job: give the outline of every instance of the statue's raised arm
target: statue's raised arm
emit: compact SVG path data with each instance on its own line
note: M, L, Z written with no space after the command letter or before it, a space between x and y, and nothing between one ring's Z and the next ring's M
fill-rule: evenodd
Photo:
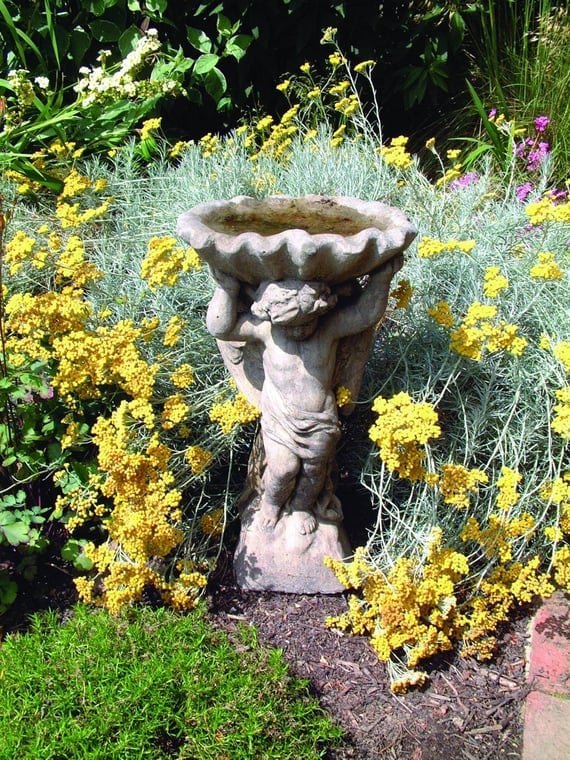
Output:
M330 329L340 338L360 333L368 328L378 324L386 310L392 278L401 268L403 264L403 253L387 261L368 275L368 280L355 300L341 306L328 317L331 323Z

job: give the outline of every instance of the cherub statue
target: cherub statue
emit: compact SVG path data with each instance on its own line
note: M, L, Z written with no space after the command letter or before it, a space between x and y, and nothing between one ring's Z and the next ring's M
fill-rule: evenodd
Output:
M356 336L377 324L385 311L392 277L403 265L403 255L399 254L370 273L365 286L356 288L356 295L342 299L326 283L315 281L286 280L262 283L252 294L252 302L246 311L239 310L241 284L239 280L218 270L211 270L217 285L208 309L207 329L220 341L257 346L261 351L262 381L260 396L261 427L265 456L261 498L256 523L262 530L272 531L286 507L301 534L313 533L318 527L317 503L330 472L340 431L336 400L333 388L339 343L348 336Z

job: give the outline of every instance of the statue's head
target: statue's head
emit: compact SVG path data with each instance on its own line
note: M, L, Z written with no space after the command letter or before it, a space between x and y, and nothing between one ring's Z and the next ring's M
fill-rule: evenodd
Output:
M328 311L336 305L337 297L325 283L289 279L276 282L270 281L261 283L256 292L254 301L251 307L252 313L260 319L269 320L272 324L290 327L305 325L315 322L319 315Z

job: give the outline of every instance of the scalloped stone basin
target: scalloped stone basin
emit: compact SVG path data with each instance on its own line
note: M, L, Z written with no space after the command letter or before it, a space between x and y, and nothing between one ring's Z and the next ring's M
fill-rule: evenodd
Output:
M312 195L296 198L281 195L260 199L241 195L227 201L213 201L198 205L178 217L177 233L211 266L236 277L243 282L255 284L268 280L278 281L286 279L317 280L335 284L366 274L408 247L418 232L401 210L379 202L363 201L355 198Z

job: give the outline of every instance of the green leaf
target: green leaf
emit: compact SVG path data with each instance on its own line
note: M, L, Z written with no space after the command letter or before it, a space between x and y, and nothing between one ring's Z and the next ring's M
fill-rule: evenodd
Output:
M196 60L193 71L199 75L205 76L215 69L216 65L220 59L218 55L211 53L202 55ZM209 93L208 88L206 84L206 88Z
M218 32L224 37L229 37L233 31L235 31L229 19L224 15L220 13L217 17L216 24Z
M229 39L225 47L225 53L232 56L239 61L245 54L254 37L242 34L241 35L237 35Z
M3 532L6 539L11 545L15 546L23 543L27 543L29 539L29 526L27 523L20 521L16 521L12 523L0 526L0 531Z
M208 36L201 30L191 27L187 27L186 32L187 39L194 48L203 53L210 53L212 49L212 43Z
M91 44L91 37L85 30L77 26L71 33L70 48L72 57L75 64L81 64Z
M0 575L0 611L2 611L2 607L7 607L15 601L18 589L17 584L12 580L10 578L7 572L1 570Z
M83 571L90 571L93 567L93 562L85 556L84 552L87 541L84 539L79 540L75 539L69 539L64 545L61 550L61 555L62 559L72 563L76 569Z
M218 103L227 90L227 82L223 73L218 68L212 68L205 77L205 87L206 91L215 102Z
M116 42L121 38L122 32L120 28L115 24L104 19L92 21L90 27L94 36L98 41L103 43L108 42Z
M162 16L167 7L167 0L146 0L145 6L147 11L156 15Z

